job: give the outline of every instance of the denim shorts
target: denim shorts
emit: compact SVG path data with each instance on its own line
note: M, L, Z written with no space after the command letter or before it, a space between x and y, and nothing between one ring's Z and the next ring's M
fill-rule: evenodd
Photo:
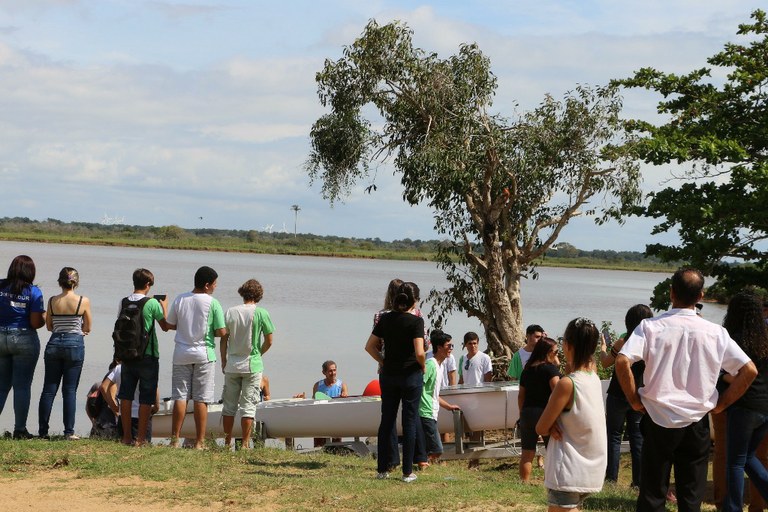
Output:
M548 505L563 508L583 508L583 501L592 493L584 493L547 489L548 493Z

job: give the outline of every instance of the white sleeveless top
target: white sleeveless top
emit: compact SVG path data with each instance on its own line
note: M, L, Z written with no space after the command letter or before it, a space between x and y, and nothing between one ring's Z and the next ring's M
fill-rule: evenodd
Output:
M563 440L550 439L546 452L545 465L545 487L554 490L584 493L598 492L602 489L607 461L606 447L607 443L605 412L601 383L596 373L579 371L564 377L572 380L574 387L574 399L569 411L563 411L557 420L563 435Z

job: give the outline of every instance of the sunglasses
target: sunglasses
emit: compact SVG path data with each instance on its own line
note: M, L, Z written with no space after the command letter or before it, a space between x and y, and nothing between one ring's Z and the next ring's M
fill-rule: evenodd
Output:
M464 367L465 370L468 370L470 365L470 361L471 360L467 359Z

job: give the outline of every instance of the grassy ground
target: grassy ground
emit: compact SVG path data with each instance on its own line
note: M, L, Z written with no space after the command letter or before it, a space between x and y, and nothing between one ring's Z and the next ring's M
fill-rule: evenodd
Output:
M274 449L232 452L216 446L204 452L157 447L133 449L108 441L84 440L75 442L34 440L18 441L2 439L0 445L0 487L10 494L27 481L45 482L44 486L34 486L36 496L27 496L31 503L58 492L66 492L67 509L82 510L88 500L101 499L113 504L128 497L144 511L184 506L183 510L313 510L328 507L338 510L417 510L524 511L545 510L546 502L542 469L534 469L534 486L518 483L516 458L483 461L478 469L468 469L466 462L450 462L423 470L415 483L405 484L395 475L387 480L375 480L375 463L372 459L316 453L304 454ZM636 496L625 480L589 498L585 510L613 512L634 511ZM623 461L622 478L629 474L628 459ZM77 493L77 489L97 489L90 494Z

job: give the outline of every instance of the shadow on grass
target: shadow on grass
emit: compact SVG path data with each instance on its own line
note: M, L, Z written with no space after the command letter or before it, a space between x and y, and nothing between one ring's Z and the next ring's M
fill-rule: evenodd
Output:
M314 461L289 461L273 462L261 460L250 460L245 463L252 466L261 466L265 468L290 468L304 470L317 470L322 469L328 466L328 464L324 462Z
M614 511L615 512L631 512L635 511L636 505L636 498L632 497L626 497L614 496L602 497L598 496L587 498L584 503L584 510Z

